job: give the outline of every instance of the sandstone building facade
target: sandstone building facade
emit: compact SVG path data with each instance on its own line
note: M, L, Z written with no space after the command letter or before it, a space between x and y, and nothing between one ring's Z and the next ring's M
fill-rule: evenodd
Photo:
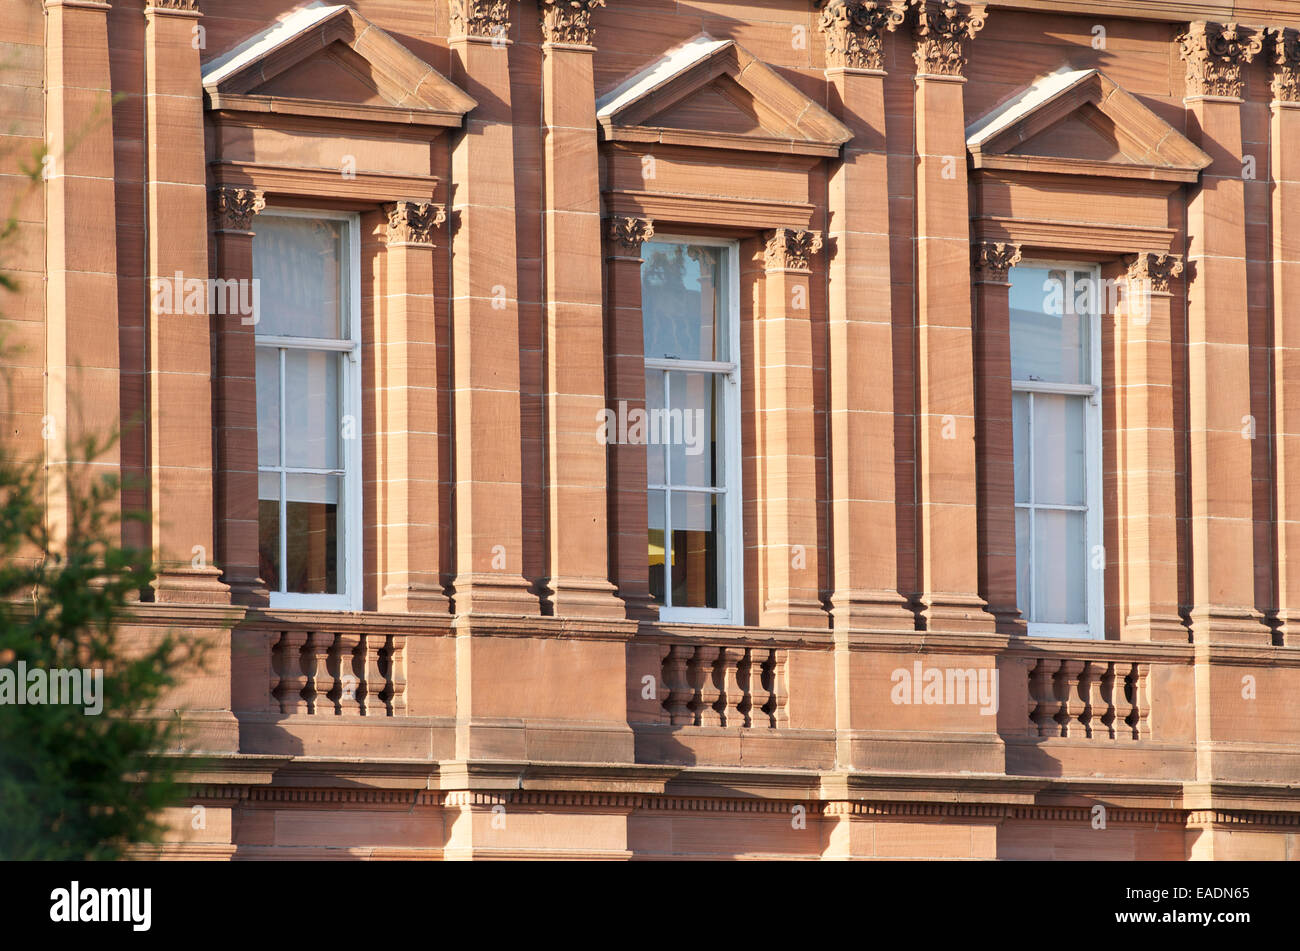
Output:
M175 821L171 856L437 858L1296 858L1300 853L1300 432L1300 2L880 0L362 0L0 0L2 198L15 201L23 237L1 310L8 343L4 438L16 451L67 467L57 434L122 430L120 446L96 464L128 479L121 505L148 515L123 531L162 567L128 621L133 638L186 629L213 642L215 662L187 677L173 700L210 762ZM44 144L51 163L40 189L24 190L17 162Z

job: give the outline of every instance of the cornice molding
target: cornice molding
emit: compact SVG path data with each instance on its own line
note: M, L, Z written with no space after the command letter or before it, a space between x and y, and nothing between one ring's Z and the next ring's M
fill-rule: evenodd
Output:
M606 0L541 0L540 14L544 43L589 46L594 44L594 30L591 24L592 13L597 8L605 6Z
M510 31L509 0L450 0L449 9L452 35L459 35L497 39L505 38Z
M1296 103L1300 101L1300 30L1292 27L1271 28L1267 31L1271 46L1272 81L1271 86L1274 100Z
M982 3L959 3L955 0L910 0L914 12L913 33L917 45L913 54L918 75L963 77L966 64L965 43L973 39L986 23L986 5Z
M1244 85L1243 66L1252 62L1263 48L1263 31L1242 27L1234 23L1223 24L1205 21L1193 21L1185 33L1179 36L1180 56L1186 63L1186 93L1187 97L1210 96L1242 97Z
M1169 293L1172 281L1183 273L1183 261L1181 256L1162 252L1144 252L1125 260L1128 269L1127 274L1129 281L1146 283L1152 291L1160 293Z
M811 269L810 259L823 247L823 236L819 231L785 228L778 228L765 233L764 264L766 270L786 270L807 271Z
M425 201L402 200L386 206L388 221L386 232L386 241L389 246L402 245L433 246L432 233L447 220L446 205Z
M977 282L992 283L1006 283L1009 270L1021 261L1022 253L1019 245L1003 242L982 242L972 246L972 260Z
M218 188L215 193L215 202L218 231L250 232L252 218L267 206L262 190L224 186Z
M820 11L817 25L826 38L826 64L828 68L842 68L884 70L883 35L886 31L893 32L904 22L906 15L906 0L813 0Z

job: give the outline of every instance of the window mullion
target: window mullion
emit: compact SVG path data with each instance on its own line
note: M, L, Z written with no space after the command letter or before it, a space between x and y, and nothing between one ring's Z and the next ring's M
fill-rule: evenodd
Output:
M278 540L280 561L279 586L281 593L287 593L287 481L286 466L287 462L286 371L286 350L282 348L277 350L279 361L278 383L279 387L279 476L280 488L279 511L279 536Z

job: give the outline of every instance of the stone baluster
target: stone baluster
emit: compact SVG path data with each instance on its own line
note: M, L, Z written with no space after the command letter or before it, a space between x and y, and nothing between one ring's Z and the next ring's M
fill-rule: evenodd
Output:
M694 648L683 645L673 645L668 648L663 661L663 676L668 692L664 701L670 724L674 726L690 725L694 724L694 715L691 707L694 691L688 679L688 664L693 658Z
M279 655L278 669L280 676L273 695L278 702L281 714L297 714L309 712L309 706L304 696L308 681L305 665L304 649L309 635L303 631L284 631L281 636L277 650Z
M718 647L697 647L689 667L689 681L696 691L696 702L694 706L695 720L696 725L707 726L722 726L722 719L715 707L722 694L714 680L714 668L720 652Z
M1063 699L1062 735L1070 737L1086 736L1086 731L1083 716L1087 700L1087 696L1082 676L1086 667L1086 662L1075 660L1063 661L1060 679L1064 691L1061 695Z
M303 653L303 670L306 675L306 684L303 689L303 694L307 702L309 714L333 712L333 704L328 695L334 684L328 669L328 655L333 643L333 635L320 632L310 632Z
M387 713L392 716L405 716L407 706L406 695L406 682L404 660L404 638L393 635L386 638L384 646L381 650L381 674L387 678L387 683L379 694L387 709Z

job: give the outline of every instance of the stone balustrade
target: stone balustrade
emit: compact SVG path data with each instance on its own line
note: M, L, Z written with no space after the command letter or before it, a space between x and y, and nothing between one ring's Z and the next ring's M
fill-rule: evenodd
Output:
M1027 732L1030 736L1125 740L1149 738L1147 687L1149 664L1139 662L1096 660L1075 660L1056 657L1039 657L1029 669L1028 714Z
M286 630L273 642L270 685L271 706L282 714L300 714L387 717L404 715L406 708L406 687L403 652L405 638L395 635Z
M662 646L662 679L667 688L662 704L669 723L674 726L712 726L775 729L787 726L784 651L771 648L674 644Z

